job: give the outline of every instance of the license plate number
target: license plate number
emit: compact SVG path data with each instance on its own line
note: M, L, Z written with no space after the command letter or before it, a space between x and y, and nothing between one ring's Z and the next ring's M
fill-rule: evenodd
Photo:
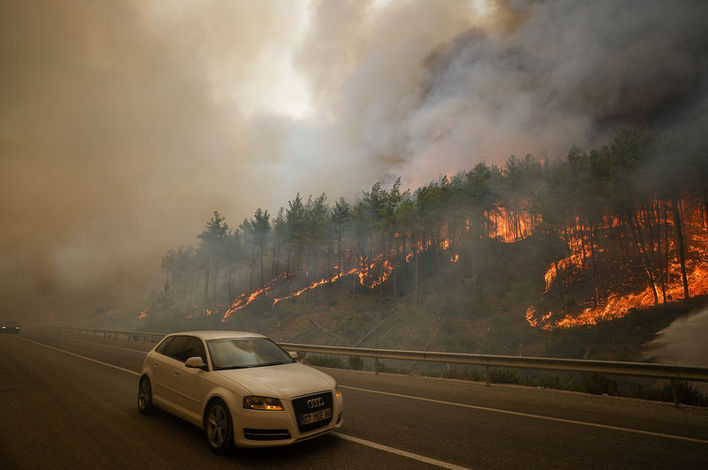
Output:
M304 414L299 416L299 420L300 424L305 425L324 420L331 418L332 414L332 408L327 408L315 412Z

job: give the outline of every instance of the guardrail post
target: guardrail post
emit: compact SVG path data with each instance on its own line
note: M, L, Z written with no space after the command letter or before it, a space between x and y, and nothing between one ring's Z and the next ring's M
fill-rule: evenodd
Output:
M374 363L374 370L376 375L378 375L379 371L379 361L378 357L376 357Z
M490 366L486 365L485 366L486 385L488 388L490 385L490 372L489 367Z
M671 379L670 384L671 384L672 398L673 396L674 406L679 409L679 399L677 386L676 381L675 379Z

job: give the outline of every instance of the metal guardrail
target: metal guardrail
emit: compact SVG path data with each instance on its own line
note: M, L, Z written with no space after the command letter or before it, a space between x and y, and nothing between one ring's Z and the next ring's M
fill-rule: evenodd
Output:
M708 367L700 367L664 364L610 361L600 361L512 356L459 353L431 352L325 346L305 345L286 343L279 343L284 349L310 353L370 357L388 359L451 363L494 367L597 373L647 377L675 380L704 381L708 382Z
M45 326L44 328L85 336L92 336L116 339L124 339L134 341L139 341L156 343L166 335L163 333L154 333L134 331L107 329L81 328L77 327L54 326Z
M375 358L375 371L378 372L380 359L402 360L473 365L486 367L487 384L489 384L489 367L607 374L666 379L671 381L674 402L678 407L677 381L693 381L708 382L708 367L666 364L568 359L458 353L417 351L310 345L287 343L279 343L283 349L305 353L366 357ZM54 326L50 328L81 335L89 335L157 343L165 334L131 331Z

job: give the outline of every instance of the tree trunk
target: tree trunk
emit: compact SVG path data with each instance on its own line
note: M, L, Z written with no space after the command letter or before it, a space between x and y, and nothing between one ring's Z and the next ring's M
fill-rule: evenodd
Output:
M287 255L286 268L286 279L289 280L290 278L290 268L291 258L292 242L288 243Z
M678 199L674 198L672 202L672 207L678 242L679 256L684 292L684 298L689 300L689 291L686 271L685 262L685 250L682 229L682 225L678 202Z
M260 254L261 274L261 286L263 287L265 286L264 275L264 249L263 245L260 245Z
M419 292L419 253L418 246L416 246L415 255L415 274L414 278L415 298L415 306L417 310L419 303L420 299Z
M327 250L325 264L324 263L325 269L320 271L323 277L332 275L331 271L330 271L332 251L332 244L331 244L329 239L328 238L327 245Z
M274 247L272 256L271 267L271 278L275 278L278 265L280 248L280 243L276 243Z
M590 246L591 258L592 274L594 287L595 307L599 306L599 276L597 266L596 252L595 248L594 229L594 223L592 220L589 227L590 229Z
M664 202L663 207L664 231L664 262L666 267L665 274L665 283L668 284L670 283L670 275L669 260L670 262L669 253L669 247L670 249L669 240L669 234L668 211L666 202Z
M211 290L213 290L214 296L214 298L218 298L218 286L219 276L220 270L216 266L213 270L213 275L212 273L213 278L211 282L210 281L211 286Z
M576 224L577 231L580 233L579 237L581 244L582 257L581 258L581 267L584 271L585 267L586 251L586 244L584 235L585 231L584 225L578 221ZM590 236L592 244L592 231ZM592 249L591 251L591 257L592 255Z
M232 283L232 268L228 268L228 296L227 303L233 301L234 297L233 298Z
M379 303L382 303L383 297L384 266L384 262L386 259L386 236L384 233L382 236L382 254L380 266L380 273L379 296Z
M629 214L628 217L634 241L648 280L653 293L655 306L658 304L658 293L656 289L655 279L649 265L644 248L643 240L640 229L636 226L635 219L634 220L635 214Z
M656 258L658 262L660 286L662 294L663 303L666 304L666 294L665 271L668 267L663 264L661 228L662 227L661 208L662 206L661 201L655 201L653 205L653 213L656 220L655 226L657 227L656 232L656 241L657 243Z
M311 276L312 264L312 245L308 246L307 255L307 265L306 280L306 284L309 285Z
M704 218L703 216L704 225L707 229L708 227L708 184L704 184L702 187L703 203L703 210Z
M255 266L255 261L252 257L250 264L250 268L249 285L249 291L253 293L253 282Z
M658 271L658 275L655 279L658 277L660 287L662 290L662 296L665 304L665 296L663 284L660 243L659 224L654 222L654 215L656 211L654 206L655 202L652 201L653 209L652 211L645 205L643 206L642 211L647 226L649 241L648 243L651 257L647 256L648 260L651 260L651 264L656 264Z
M205 274L204 293L204 308L208 308L208 293L209 289L210 273L209 264L207 263L205 270Z

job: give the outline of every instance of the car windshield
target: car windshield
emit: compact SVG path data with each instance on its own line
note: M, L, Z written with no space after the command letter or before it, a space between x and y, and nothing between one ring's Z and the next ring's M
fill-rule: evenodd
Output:
M287 353L269 339L265 338L227 338L206 341L214 368L216 370L243 368L258 367L290 363L295 362Z

